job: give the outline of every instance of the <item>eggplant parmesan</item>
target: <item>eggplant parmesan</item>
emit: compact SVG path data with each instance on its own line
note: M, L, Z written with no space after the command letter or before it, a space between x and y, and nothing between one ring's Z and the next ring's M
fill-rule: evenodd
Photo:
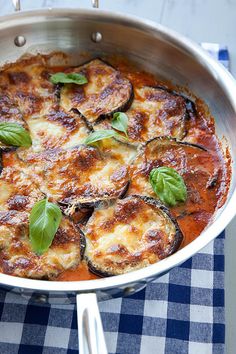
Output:
M190 100L188 100L182 96L160 87L151 87L146 86L134 89L134 98L131 107L126 112L128 119L128 125L127 132L130 144L137 144L150 140L152 138L160 136L170 136L182 140L185 136L187 132L187 121L189 118L189 110L192 104ZM110 129L110 120L99 122L99 127Z
M142 146L138 154L130 166L129 169L131 183L130 184L129 193L134 195L134 193L158 198L154 192L149 181L149 176L152 169L164 166L173 168L182 176L187 188L187 198L186 202L176 206L171 209L172 214L183 223L183 219L199 218L203 224L207 220L209 216L221 202L221 190L223 187L222 178L224 181L224 170L221 165L219 157L206 149L207 148L197 145L178 141L172 138L160 137L151 140Z
M29 117L41 114L46 114L51 107L58 102L57 93L57 88L49 81L50 73L50 69L46 66L46 62L43 56L37 56L23 59L17 63L7 66L5 70L1 72L0 81L0 90L6 92L13 97L15 102L24 116L25 121Z
M169 256L196 238L209 223L217 209L222 206L226 198L230 179L230 158L226 156L215 134L213 120L198 99L180 92L147 73L143 72L119 58L101 59L96 58L82 65L70 66L64 60L67 56L61 53L59 61L54 53L47 56L39 55L23 58L2 68L0 78L0 123L15 124L31 139L32 145L14 146L1 142L3 134L0 124L0 271L7 274L23 277L54 280L76 280L93 279L97 276L108 276L122 274L156 263ZM32 210L40 202L52 204L61 216L52 242L42 254L35 251L31 242L31 222ZM186 199L176 198L176 204L163 205L158 190L166 187L164 182L150 180L159 168L173 169L183 183ZM71 76L85 78L80 82L67 82ZM54 84L54 74L65 79ZM178 188L174 185L168 193L178 193ZM156 189L153 183L160 183Z
M21 170L17 168L13 167L5 167L0 176L0 211L14 210L19 211L30 211L35 203L36 202L44 197L44 194L40 191L30 177Z
M32 150L36 152L60 147L65 149L72 147L77 146L83 142L87 136L89 134L90 130L84 120L80 115L73 113L73 111L66 113L62 108L54 107L45 115L41 115L37 117L32 117L27 120L28 127L30 132L33 143Z
M132 86L129 80L122 76L120 72L115 69L111 66L97 58L80 67L76 68L68 69L70 72L83 74L87 78L88 82L85 86L80 86L73 84L66 85L61 89L60 100L62 106L68 111L73 108L78 110L90 123L94 123L99 118L107 116L111 116L112 113L127 109L131 102L133 93Z
M53 279L58 275L65 270L73 268L80 264L84 249L84 241L80 231L68 218L64 217L50 247L47 252L40 256L33 252L29 240L28 213L14 210L8 211L0 211L0 268L1 272L8 274L22 277L44 279Z
M119 154L111 153L107 151L104 153L95 147L80 145L80 146L68 149L52 149L37 153L29 153L25 150L18 153L20 158L24 160L25 167L24 168L26 172L34 176L41 189L45 194L50 196L55 201L65 204L84 205L92 205L100 201L117 198L125 193L129 182L128 169L121 159Z
M158 202L152 198L135 195L118 201L113 205L109 207L96 209L84 228L84 232L86 239L86 246L85 257L91 270L100 275L115 275L141 268L157 262L162 259L168 256L177 250L182 240L182 234L177 223L170 215L167 209Z

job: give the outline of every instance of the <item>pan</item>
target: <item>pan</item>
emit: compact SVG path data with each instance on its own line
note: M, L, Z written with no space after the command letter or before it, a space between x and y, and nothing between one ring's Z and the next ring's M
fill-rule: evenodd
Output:
M86 52L91 58L105 54L110 55L122 55L133 62L142 69L150 72L183 87L186 87L198 97L203 99L209 107L211 113L215 118L216 129L218 137L226 140L232 159L232 174L230 188L226 202L222 208L218 210L209 226L202 232L200 236L188 245L166 259L145 268L122 275L107 278L84 281L53 282L20 278L0 273L0 284L4 287L25 296L33 293L36 300L42 302L51 302L58 301L65 303L77 301L78 310L79 348L80 354L103 354L107 352L97 301L131 294L143 288L149 282L165 274L172 268L182 263L191 257L216 237L227 225L236 213L236 164L236 83L231 75L196 44L177 33L160 25L147 20L124 14L98 10L98 0L92 0L93 9L49 9L20 12L20 1L14 0L16 14L0 17L0 44L1 48L0 66L8 62L13 62L26 53L48 53L54 51L64 51L71 59L70 64L80 64L81 54Z

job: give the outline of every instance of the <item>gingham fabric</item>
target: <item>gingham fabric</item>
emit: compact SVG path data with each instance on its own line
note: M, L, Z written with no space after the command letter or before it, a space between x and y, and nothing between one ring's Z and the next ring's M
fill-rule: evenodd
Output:
M200 252L180 266L173 269L166 275L147 285L145 289L132 296L105 301L99 304L109 354L223 354L225 337L224 310L224 233L223 233ZM0 354L78 354L78 341L76 311L75 305L39 305L9 291L0 290ZM225 61L225 51L218 50L221 46L217 46L217 52L213 54L219 59ZM210 43L211 52L213 47Z

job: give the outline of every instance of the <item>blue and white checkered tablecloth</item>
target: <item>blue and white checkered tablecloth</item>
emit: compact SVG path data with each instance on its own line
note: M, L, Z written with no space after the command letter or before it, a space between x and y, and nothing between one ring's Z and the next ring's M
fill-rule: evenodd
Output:
M200 252L180 266L173 269L166 275L147 285L145 289L132 296L99 303L109 354L223 354L225 338L224 299L224 233L223 233ZM14 293L0 290L0 354L78 354L78 340L76 310L75 305L37 305ZM226 48L211 44L204 44L204 48L212 53L228 67L228 52Z

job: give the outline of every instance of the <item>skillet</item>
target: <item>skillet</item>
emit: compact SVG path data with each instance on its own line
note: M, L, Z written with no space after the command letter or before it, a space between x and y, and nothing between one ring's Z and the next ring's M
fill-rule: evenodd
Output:
M236 193L235 188L235 166L236 144L235 140L236 126L236 84L231 75L220 65L213 60L197 45L173 31L151 22L133 16L97 10L48 9L26 12L22 12L2 17L0 23L0 38L1 48L0 65L14 61L24 54L37 52L46 53L57 50L68 53L71 57L71 63L73 66L73 58L78 58L80 53L85 51L90 53L91 57L96 57L104 53L111 54L121 54L139 65L142 69L172 81L177 85L185 86L198 97L202 98L208 105L212 114L215 118L217 134L220 139L225 137L233 160L231 183L226 203L216 214L213 221L202 233L197 239L171 256L154 265L126 274L108 278L79 282L52 282L26 279L0 274L1 285L12 290L26 295L34 292L36 298L42 302L59 300L63 302L77 300L80 353L107 353L97 304L97 300L105 300L114 297L131 294L143 288L147 282L159 277L191 257L216 237L226 226L235 214ZM14 1L16 10L20 9L19 1ZM93 6L98 8L98 1L93 1Z

